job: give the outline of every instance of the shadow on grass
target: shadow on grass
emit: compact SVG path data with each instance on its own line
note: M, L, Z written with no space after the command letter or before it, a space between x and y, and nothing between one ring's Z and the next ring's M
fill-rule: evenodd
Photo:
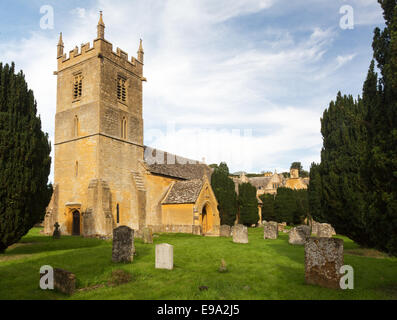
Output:
M20 245L7 249L4 254L5 256L27 254L33 254L52 251L67 250L86 248L90 248L100 246L107 242L106 241L97 239L91 239L80 237L64 236L60 239L53 239L52 237L38 236L36 237L29 237L23 240L25 241L19 243Z

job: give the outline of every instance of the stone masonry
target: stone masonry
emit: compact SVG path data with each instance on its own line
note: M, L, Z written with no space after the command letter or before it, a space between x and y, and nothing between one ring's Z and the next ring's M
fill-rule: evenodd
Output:
M221 225L220 228L220 236L223 237L230 237L231 235L231 227L228 225Z
M239 224L237 225L235 225L232 229L233 238L233 242L238 243L248 244L248 230L246 226Z
M277 239L278 237L278 223L276 222L269 222L264 225L264 239Z
M306 241L310 236L311 235L311 231L310 227L305 225L301 225L294 228L289 232L289 243L295 245L304 245Z
M173 246L169 244L163 243L165 244L160 244L156 245L155 258L155 268L158 269L165 269L172 270L173 268Z
M334 289L340 289L340 277L341 279L340 268L344 265L343 248L343 239L327 238L321 238L311 237L306 241L305 248L305 277L306 283Z
M135 251L134 240L134 230L126 226L121 226L113 230L113 240L112 257L112 261L116 263L125 262L132 262Z

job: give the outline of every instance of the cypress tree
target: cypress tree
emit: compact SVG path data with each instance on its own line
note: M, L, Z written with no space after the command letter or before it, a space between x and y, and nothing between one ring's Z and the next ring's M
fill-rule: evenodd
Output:
M274 206L274 213L276 218L276 222L280 223L285 222L289 224L294 224L294 216L297 209L297 205L296 200L294 196L294 191L291 189L283 187L277 189L277 195L275 199Z
M275 213L274 210L274 205L275 199L274 195L268 194L264 194L260 196L260 198L262 202L262 220L271 221L275 221L276 219Z
M368 108L366 121L368 125L369 137L366 159L366 164L363 173L368 188L367 230L371 243L379 249L397 256L397 0L383 0L379 2L383 8L386 27L382 32L379 28L375 29L372 47L374 51L374 57L381 75L377 86L376 83L376 75L373 70L375 66L372 62L367 80L364 86L363 98Z
M320 167L322 190L322 216L324 221L332 224L337 232L345 235L359 243L365 245L370 244L365 232L365 188L360 173L367 141L367 136L364 121L366 112L361 98L354 100L352 96L343 96L339 92L335 101L331 102L329 108L325 110L321 122L321 130L323 137L323 148L321 152L321 163Z
M7 247L19 241L34 225L42 220L45 214L45 209L49 202L53 188L47 184L50 171L50 144L47 135L41 131L41 119L36 116L37 108L33 93L28 87L22 71L15 75L15 65L4 65L0 63L0 252L4 252Z
M312 163L310 170L310 182L308 188L308 196L309 214L311 218L318 222L324 222L325 220L323 215L322 206L322 186L320 168L320 164Z
M211 185L218 202L218 209L220 216L221 223L226 225L233 226L236 219L237 207L237 195L235 189L235 185L233 181L229 176L229 171L228 167L226 163L220 163L219 167L218 165L212 165L214 170L211 177Z
M397 256L397 112L397 0L378 0L383 9L386 26L384 30L375 29L373 43L374 57L381 74L379 80L375 70L375 61L371 62L366 80L363 86L363 97L354 102L351 96L343 96L339 93L337 98L324 113L321 123L324 141L320 166L312 166L309 191L310 197L310 210L313 216L333 224L337 232L348 236L359 244L374 247Z
M249 226L258 223L259 218L258 211L258 203L256 195L257 191L255 187L249 183L243 183L239 185L239 189L238 200L240 216L239 217L239 223Z

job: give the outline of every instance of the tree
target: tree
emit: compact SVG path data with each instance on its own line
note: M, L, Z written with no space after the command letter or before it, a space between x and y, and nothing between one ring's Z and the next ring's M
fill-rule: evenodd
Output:
M214 170L211 177L211 185L218 202L218 210L220 214L221 224L229 225L233 226L236 218L237 208L237 195L235 189L235 185L233 181L229 176L229 171L228 167L226 163L222 163L218 166L213 166Z
M7 247L19 241L36 223L40 222L43 218L52 193L52 188L48 183L48 178L50 171L50 145L47 134L41 132L41 119L36 116L37 108L33 93L28 87L22 71L15 75L15 65L4 65L0 63L0 252L4 252Z
M274 213L276 218L276 222L280 223L285 222L289 224L294 224L294 215L297 209L296 200L294 196L294 190L288 188L282 187L277 189L277 195L274 204Z
M352 96L343 96L339 92L335 101L331 102L329 108L325 110L321 122L321 130L323 137L323 148L321 152L321 163L320 167L322 188L322 214L325 221L333 225L337 233L343 234L363 245L370 245L365 229L365 187L360 172L367 142L367 133L363 122L366 112L362 99L354 100Z
M373 42L374 57L381 74L379 80L375 68L375 61L371 62L363 88L363 96L355 101L351 96L342 96L339 92L335 102L331 102L321 121L321 130L324 142L319 166L312 166L311 174L313 187L309 187L310 199L310 210L312 214L334 225L337 232L346 235L361 245L372 247L397 255L397 97L397 0L378 0L383 9L386 26L384 30L375 28Z
M320 170L320 164L312 163L310 170L310 182L308 188L308 196L309 214L311 218L318 222L326 222L323 216L322 207L322 186Z
M262 202L262 220L271 221L275 221L276 219L275 213L274 210L274 206L275 196L270 194L264 194L260 196L260 198Z
M243 183L239 185L238 205L239 203L239 223L249 226L257 223L259 219L258 210L258 203L256 195L257 191L255 187L249 183Z
M375 29L372 47L374 51L374 57L381 74L378 85L373 63L371 63L370 70L363 91L363 98L368 109L366 120L368 131L368 144L364 167L362 173L368 188L368 194L366 198L368 202L366 219L368 235L371 243L381 250L397 255L397 0L383 0L379 2L383 9L386 26L382 32L379 28Z
M300 173L303 169L303 165L302 167L301 162L294 162L291 164L290 171L291 169L295 169L299 170Z

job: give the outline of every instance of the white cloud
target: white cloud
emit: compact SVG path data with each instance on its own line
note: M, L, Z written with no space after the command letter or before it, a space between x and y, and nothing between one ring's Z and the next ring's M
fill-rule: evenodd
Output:
M72 8L71 13L74 15L78 16L80 18L85 18L86 16L86 12L85 8L82 8L78 7L73 9Z
M272 0L188 0L148 1L98 0L95 6L88 8L76 8L72 10L70 20L62 28L66 52L83 43L95 39L99 8L103 10L107 39L125 51L135 55L140 38L144 38L145 58L145 75L149 80L144 85L144 103L145 137L152 146L188 157L200 159L205 156L208 163L230 159L231 171L244 170L288 169L289 162L301 160L306 167L313 161L318 161L321 144L320 121L321 113L336 92L331 84L336 82L335 73L343 66L353 61L357 54L343 53L327 56L338 31L336 27L313 26L311 33L298 38L292 29L264 24L263 29L254 31L262 36L258 39L251 39L248 30L244 35L236 32L226 21L273 8L277 2ZM31 34L20 43L4 43L0 45L0 60L16 61L17 67L23 69L38 101L44 129L52 134L54 130L56 79L52 74L56 67L56 37L52 34L43 32ZM149 139L151 129L164 127L168 121L175 121L178 130L166 136ZM253 137L237 138L231 129L252 130ZM374 17L379 15L370 1L362 1L370 10L358 9ZM369 23L370 19L357 18L362 23ZM251 159L245 168L243 163L246 158ZM302 155L303 159L298 159L296 155Z

